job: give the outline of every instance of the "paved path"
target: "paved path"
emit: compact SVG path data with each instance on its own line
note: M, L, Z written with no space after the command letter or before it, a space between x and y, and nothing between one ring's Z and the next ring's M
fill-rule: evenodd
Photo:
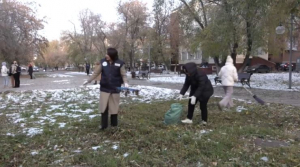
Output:
M22 76L21 80L21 84L20 88L9 88L3 89L2 82L3 84L3 80L0 76L0 92L7 91L7 90L12 91L37 90L62 89L75 88L81 86L84 81L90 77L83 73L71 73L64 71L56 71L54 72L44 72L36 73L41 76L31 80L28 76ZM272 90L256 89L251 89L252 92L265 101L271 103L276 103L292 105L296 106L300 106L300 92ZM180 90L183 84L170 83L166 83L152 82L145 80L131 79L129 76L129 81L130 85L139 85L152 86L164 88L175 89ZM235 87L233 97L235 98L247 100L254 100L247 91L240 87ZM221 86L214 87L214 96L223 96L224 94L223 90ZM55 77L55 75L63 75L67 77Z

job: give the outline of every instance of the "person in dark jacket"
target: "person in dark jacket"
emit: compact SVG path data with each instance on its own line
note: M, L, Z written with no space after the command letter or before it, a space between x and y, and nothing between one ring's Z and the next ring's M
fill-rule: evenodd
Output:
M206 74L201 71L197 70L197 65L194 63L188 63L183 66L183 71L185 72L186 76L184 85L180 92L180 97L178 98L182 99L183 96L190 87L190 93L189 98L190 98L188 106L188 114L186 119L181 121L183 122L181 123L191 124L196 103L199 101L200 103L201 114L202 120L202 125L206 125L207 123L207 104L211 96L213 95L214 91L211 83Z
M88 63L86 63L86 72L88 76L89 74L90 68L90 64Z
M108 127L108 114L111 118L111 126L118 126L118 116L120 97L120 92L117 88L124 84L125 87L128 87L127 77L126 74L125 65L123 61L118 58L118 51L113 48L107 48L107 54L105 58L101 60L99 66L95 70L92 76L88 80L83 83L84 87L87 84L92 82L96 78L101 74L100 89L100 95L99 108L101 115L101 129L103 130Z
M30 79L33 79L33 75L32 77L33 72L33 68L31 64L29 64L28 70L29 76L30 74Z

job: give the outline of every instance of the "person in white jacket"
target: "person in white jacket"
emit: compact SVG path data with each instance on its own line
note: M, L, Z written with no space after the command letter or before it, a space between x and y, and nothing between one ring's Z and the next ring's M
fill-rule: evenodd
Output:
M219 102L218 106L221 111L222 109L222 108L226 107L228 108L233 107L234 104L233 103L232 98L234 82L237 81L238 81L238 76L236 67L233 64L233 58L232 60L231 56L228 56L226 60L226 62L225 66L222 67L218 75L221 78L224 91L225 91L225 97Z
M1 75L3 77L4 81L4 88L8 87L9 78L8 75L8 71L9 71L7 67L6 66L6 62L2 62Z

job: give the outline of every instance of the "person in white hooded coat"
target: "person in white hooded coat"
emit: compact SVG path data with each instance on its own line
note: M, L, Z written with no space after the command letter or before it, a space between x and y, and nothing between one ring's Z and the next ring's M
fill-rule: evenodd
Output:
M233 58L232 60L231 56L228 56L226 60L226 62L225 66L222 67L218 75L221 78L224 91L225 91L225 97L220 101L218 105L221 110L225 107L229 108L234 106L232 99L232 98L234 82L237 81L238 81L238 76L236 67L233 64Z
M2 62L1 72L1 76L2 76L4 80L3 79L4 83L4 88L7 87L8 87L9 78L8 75L8 70L6 66L6 62Z

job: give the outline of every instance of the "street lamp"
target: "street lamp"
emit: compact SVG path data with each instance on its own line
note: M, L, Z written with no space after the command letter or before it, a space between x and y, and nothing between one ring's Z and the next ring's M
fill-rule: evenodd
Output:
M276 29L276 34L280 34L281 35L285 33L285 27L280 24Z
M291 14L291 18L289 19L291 19L290 40L290 44L289 59L289 89L291 89L292 85L292 54L293 38L293 22L294 16L292 12ZM280 25L276 28L276 33L278 34L282 34L286 31L285 30L284 26Z

